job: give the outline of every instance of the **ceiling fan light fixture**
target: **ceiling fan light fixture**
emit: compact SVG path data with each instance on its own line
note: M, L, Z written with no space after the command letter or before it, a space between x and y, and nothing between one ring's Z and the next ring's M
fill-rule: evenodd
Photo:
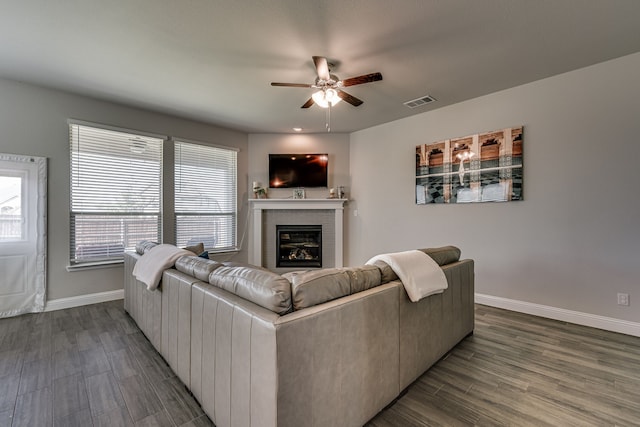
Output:
M312 95L313 101L319 106L323 108L328 108L330 103L332 107L334 106L342 100L338 95L337 90L330 88L328 89L323 89L316 92Z

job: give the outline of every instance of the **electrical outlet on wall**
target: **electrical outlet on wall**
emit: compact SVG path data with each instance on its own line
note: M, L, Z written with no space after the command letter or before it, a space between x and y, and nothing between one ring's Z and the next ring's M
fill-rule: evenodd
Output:
M630 304L629 298L629 294L625 293L618 293L617 296L617 301L618 305L627 306L631 305Z

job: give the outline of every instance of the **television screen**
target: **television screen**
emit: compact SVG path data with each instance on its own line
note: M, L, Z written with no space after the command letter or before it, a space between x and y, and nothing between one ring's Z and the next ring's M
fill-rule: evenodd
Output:
M269 188L321 187L328 187L328 154L269 154Z

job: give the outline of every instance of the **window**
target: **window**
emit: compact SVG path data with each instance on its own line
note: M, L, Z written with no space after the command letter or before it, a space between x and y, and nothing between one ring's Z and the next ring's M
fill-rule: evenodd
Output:
M135 248L136 243L142 240L161 241L161 207L162 155L163 137L137 134L124 131L97 127L70 121L71 188L70 201L70 265L122 261L125 250Z
M11 172L0 169L0 242L20 241L24 239L24 225L22 209L23 182L24 176L19 176Z
M174 146L175 155L174 192L176 245L186 246L203 242L206 250L219 251L236 250L237 238L237 150L228 148L203 145L176 140Z

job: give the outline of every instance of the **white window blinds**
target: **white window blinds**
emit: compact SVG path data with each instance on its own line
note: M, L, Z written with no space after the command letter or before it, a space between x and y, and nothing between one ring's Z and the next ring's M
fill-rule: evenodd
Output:
M144 240L161 241L161 222L162 138L120 131L70 123L71 180L70 215L71 226L70 253L70 264L96 263L123 259L124 249L134 249L137 242Z
M207 250L220 251L235 250L237 245L237 153L236 149L203 145L175 140L175 174L174 178L175 192L175 222L176 242L177 246L188 246L202 242Z

